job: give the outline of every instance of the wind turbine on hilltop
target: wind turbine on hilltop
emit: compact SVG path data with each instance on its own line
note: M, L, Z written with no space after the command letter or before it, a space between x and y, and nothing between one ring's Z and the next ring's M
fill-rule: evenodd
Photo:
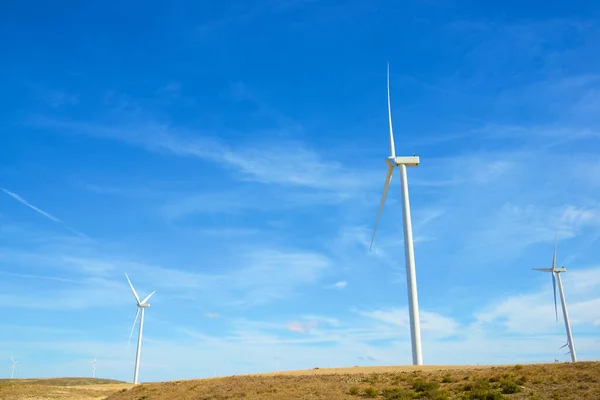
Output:
M11 375L10 379L13 379L14 375L14 371L17 363L19 362L14 359L11 355Z
M144 314L145 308L151 305L147 303L150 298L155 292L154 291L141 301L126 273L125 275L137 302L137 307L138 307L130 335L128 345L131 339L132 334L136 324L138 316L141 310L140 324L138 338L136 357L135 364L134 375L134 379L133 383L136 384L138 383L139 367L141 350L142 338L144 319Z
M96 370L97 357L95 357L92 364L93 364L92 367L92 378L95 378Z
M547 269L541 268L533 268L533 270L544 272L548 272L552 274L552 278L554 297L554 304L557 323L558 321L558 314L556 296L556 283L558 282L559 291L560 295L563 314L567 336L567 343L561 347L561 349L568 346L570 351L565 354L570 354L572 362L576 362L577 359L570 324L567 309L560 273L567 271L564 267L556 268L556 253L558 238L558 234L557 234L554 247L554 253L551 268Z
M420 324L418 302L412 229L406 167L409 166L419 166L420 160L418 156L405 156L397 157L395 153L395 148L392 125L390 98L389 75L389 64L388 62L387 75L387 91L388 113L390 144L390 155L386 160L388 167L383 193L380 204L369 250L371 250L387 193L391 182L393 170L397 166L400 170L403 210L404 239L408 293L411 337L412 347L412 357L414 365L422 365L422 355L420 331Z

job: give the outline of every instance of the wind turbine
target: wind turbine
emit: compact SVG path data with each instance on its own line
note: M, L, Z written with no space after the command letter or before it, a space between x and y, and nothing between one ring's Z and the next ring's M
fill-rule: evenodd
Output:
M96 370L97 357L95 357L93 361L92 372L92 378L95 378Z
M544 272L550 272L552 275L554 298L554 304L557 323L558 321L558 314L556 296L556 283L558 282L559 291L560 295L563 314L567 336L567 343L561 347L561 349L568 346L569 350L566 354L570 354L572 362L576 362L577 359L572 334L568 314L560 273L567 271L564 267L556 268L556 253L558 238L558 234L557 234L554 247L554 253L551 268L547 269L541 268L533 268L533 270Z
M15 361L15 360L11 355L11 363L12 361L11 370L11 379L13 379L14 375L14 373L15 367L18 362L19 361Z
M134 375L134 379L133 383L138 384L139 367L141 350L143 328L144 320L144 315L145 309L151 305L147 303L150 298L155 292L154 291L141 301L126 273L125 275L126 277L134 296L137 302L137 307L138 307L130 335L129 340L130 342L137 320L138 316L141 310L140 324L138 338L136 357L135 364Z
M418 166L420 162L419 156L407 156L397 157L395 153L395 147L393 133L390 101L389 72L389 64L388 62L387 75L387 95L390 144L390 155L386 160L388 167L383 193L380 204L369 250L370 251L372 247L380 217L391 181L393 170L396 166L400 169L403 211L404 240L408 294L413 365L422 365L422 355L420 331L420 325L417 290L413 240L406 167L409 166Z

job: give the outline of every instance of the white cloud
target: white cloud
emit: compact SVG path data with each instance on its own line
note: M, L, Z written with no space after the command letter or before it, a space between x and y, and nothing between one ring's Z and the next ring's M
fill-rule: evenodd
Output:
M425 335L426 333L434 337L447 337L452 336L458 333L460 328L460 324L451 318L432 312L419 310L420 318L421 328ZM383 322L397 327L404 326L408 333L409 319L408 307L398 309L376 310L365 312L359 312L359 314L375 320Z
M343 289L347 287L347 281L339 281L329 286L329 288L334 289Z
M210 319L216 319L220 317L221 316L217 313L214 313L208 312L204 314L206 315L205 316Z
M300 333L304 334L309 333L315 328L318 326L318 322L313 320L314 321L302 322L297 321L291 322L289 322L286 326L289 331Z
M484 310L476 314L476 324L493 327L502 327L506 332L526 335L547 334L553 332L560 332L564 329L561 323L557 326L550 280L548 276L548 290L542 292L509 297L489 306ZM600 296L590 289L599 285L600 269L596 268L580 272L564 280L563 284L571 323L574 327L578 326L593 325L594 320L597 316L597 311L600 307ZM560 297L557 292L557 304L559 321L562 320ZM589 279L594 284L588 287L584 282Z

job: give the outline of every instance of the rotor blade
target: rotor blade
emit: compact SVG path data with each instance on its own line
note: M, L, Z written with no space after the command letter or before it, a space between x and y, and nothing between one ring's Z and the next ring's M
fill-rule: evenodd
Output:
M140 300L138 295L133 286L127 274L125 274L125 275L127 279L131 289L135 297L138 304L140 304Z
M391 108L390 95L390 84L389 67L389 63L388 61L387 70L387 88L388 116L389 123L390 145L390 155L393 159L395 156L395 149L393 133L392 124Z
M130 344L130 343L133 332L134 331L138 316L140 312L140 308L138 307L132 328L130 334L127 346L128 349Z
M558 233L557 233L555 241L553 257L552 264L552 271L554 272L556 264L556 253L558 238Z
M556 295L556 281L555 274L553 271L552 275L553 289L554 298L554 302L556 318L557 322L558 322L557 302Z
M146 303L150 298L156 291L154 291L146 297L142 302L142 304Z
M388 165L388 169L385 181L383 193L381 200L373 233L369 249L371 251L379 221L387 194L390 184L394 167L390 164Z
M534 270L544 272L552 272L552 269L544 268L532 268L532 270Z

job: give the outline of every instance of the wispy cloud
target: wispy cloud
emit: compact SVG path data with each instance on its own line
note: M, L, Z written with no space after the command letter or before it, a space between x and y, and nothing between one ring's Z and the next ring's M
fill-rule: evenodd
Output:
M286 325L287 329L290 331L304 334L309 333L315 328L319 325L317 321L300 322L296 321L295 322L291 322Z
M331 289L336 289L340 290L346 288L347 286L347 281L339 281L335 283L327 287Z
M114 140L155 152L184 156L196 157L206 161L213 162L242 174L238 178L267 184L271 183L314 188L328 189L332 188L348 190L371 185L362 172L349 170L336 161L328 161L302 143L293 140L281 141L277 143L245 143L238 147L233 147L216 138L196 132L185 131L160 123L146 122L135 125L104 125L85 122L63 121L43 118L29 120L31 125L57 130Z
M65 228L75 234L82 237L86 238L88 237L84 234L67 225L61 220L48 213L26 201L26 200L19 195L4 188L0 188L2 191L16 200L47 218L55 222L61 224Z
M220 317L221 316L217 313L214 313L208 312L204 314L206 315L205 316L210 319L216 319Z
M55 217L35 206L31 204L17 194L7 190L8 189L0 188L2 191L28 207L39 213L49 219L55 222L63 224L62 223L64 222L59 219Z

